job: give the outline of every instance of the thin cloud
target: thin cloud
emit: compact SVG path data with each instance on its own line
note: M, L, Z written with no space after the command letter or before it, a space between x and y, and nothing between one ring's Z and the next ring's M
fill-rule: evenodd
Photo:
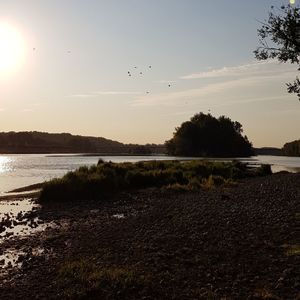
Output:
M283 114L294 115L299 116L299 110L292 109L288 109L284 110L280 109L281 110L271 111L270 113L282 115Z
M186 115L193 116L191 115L195 114L195 110L189 110L187 111L183 111L170 113L163 115L166 116L181 116Z
M26 108L21 111L23 112L32 112L35 110L31 108Z
M88 98L95 97L98 95L92 94L75 94L66 96L68 98Z
M281 73L281 69L277 67L271 71L265 72L261 72L258 70L247 75L239 76L236 78L226 78L226 80L206 84L199 88L190 89L174 92L149 95L147 97L143 96L135 99L132 104L134 106L153 106L157 105L164 106L183 106L186 100L190 100L192 99L203 102L206 102L210 99L218 97L224 101L228 99L231 105L232 104L243 103L244 100L249 99L249 101L259 101L259 99L266 98L265 94L262 96L258 96L257 91L258 89L265 92L267 94L269 93L268 89L275 84L277 88L280 87L276 83L280 82L280 86L283 92L285 89L284 82L290 82L294 77L297 71L291 70L290 66ZM242 68L241 66L235 68L235 70L245 70L249 68L250 64ZM234 103L229 98L238 100ZM234 74L233 70L230 74ZM260 65L261 64L256 64L256 66ZM220 102L219 105L223 105Z
M275 61L268 60L261 62L254 62L237 66L225 67L214 69L207 71L189 74L181 77L180 78L185 80L196 79L222 78L226 77L249 76L264 76L268 74L272 75L274 72L279 73L291 72L295 72L295 67L290 64L282 64Z
M98 92L93 93L96 95L136 95L141 94L141 92L127 91L100 91Z
M170 81L166 80L158 80L160 81L155 81L162 84L168 84L175 83L178 81L174 80L168 80Z
M252 85L254 82L254 80L250 80L248 79L240 79L227 82L222 82L210 84L196 89L191 89L175 92L159 94L149 96L145 96L137 98L132 104L134 106L151 106L155 105L174 106L179 106L184 105L184 100L187 99L196 98L200 99L206 96L223 92L226 90L233 89L236 87L243 85Z
M130 95L138 95L142 94L141 92L131 91L98 91L94 92L78 94L75 94L67 96L65 97L70 98L83 98L81 99L90 98L94 98L100 96L112 96L125 95L123 96Z

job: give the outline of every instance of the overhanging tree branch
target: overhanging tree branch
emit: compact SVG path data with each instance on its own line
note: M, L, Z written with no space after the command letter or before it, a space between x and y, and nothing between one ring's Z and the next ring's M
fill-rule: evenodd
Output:
M284 63L288 62L298 65L298 70L300 70L300 8L289 5L276 8L279 12L277 15L274 11L274 6L271 7L271 11L269 14L269 18L263 22L261 21L257 21L263 26L258 31L259 42L261 46L258 47L254 52L256 59L260 60L275 59ZM297 77L293 83L287 83L287 91L290 93L296 93L300 101L300 81ZM279 46L277 47L273 46L269 46L269 43Z

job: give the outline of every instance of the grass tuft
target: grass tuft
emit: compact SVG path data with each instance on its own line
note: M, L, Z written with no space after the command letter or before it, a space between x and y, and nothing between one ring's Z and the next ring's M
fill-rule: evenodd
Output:
M288 245L287 247L286 254L289 256L299 256L300 254L300 245Z
M134 271L129 269L116 267L106 268L100 268L95 265L90 260L83 260L68 262L62 265L59 271L58 280L64 292L64 298L71 299L102 299L102 297L109 295L109 299L122 299L130 297L130 295L135 293L146 285L145 277L139 275Z

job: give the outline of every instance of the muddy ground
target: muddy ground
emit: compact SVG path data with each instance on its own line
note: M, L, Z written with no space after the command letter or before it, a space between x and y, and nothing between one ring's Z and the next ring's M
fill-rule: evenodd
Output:
M0 255L9 249L16 251L15 262L3 268L0 280L0 299L7 299L270 299L300 299L300 174L277 174L270 176L243 180L237 186L213 189L209 191L179 192L152 189L132 192L125 192L93 202L55 203L38 208L25 217L33 224L41 222L46 224L42 230L28 236L4 238L0 244Z

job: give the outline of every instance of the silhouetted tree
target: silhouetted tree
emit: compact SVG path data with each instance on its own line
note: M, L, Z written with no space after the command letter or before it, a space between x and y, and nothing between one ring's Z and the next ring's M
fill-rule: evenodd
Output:
M176 128L172 139L166 142L167 153L171 155L184 156L205 156L226 157L249 156L253 154L252 147L246 136L242 136L242 125L238 122L233 122L229 117L222 116L217 119L210 114L199 113L193 116L190 121L184 122L181 126Z
M258 31L258 34L260 46L254 51L255 57L259 60L276 59L280 62L288 62L298 65L298 71L300 71L300 8L295 6L287 5L279 8L272 6L268 19L263 22L261 27ZM289 93L296 93L300 101L300 81L297 76L293 83L287 83L287 89Z
M300 140L295 140L295 141L287 143L283 146L282 151L284 155L291 156L300 156Z

